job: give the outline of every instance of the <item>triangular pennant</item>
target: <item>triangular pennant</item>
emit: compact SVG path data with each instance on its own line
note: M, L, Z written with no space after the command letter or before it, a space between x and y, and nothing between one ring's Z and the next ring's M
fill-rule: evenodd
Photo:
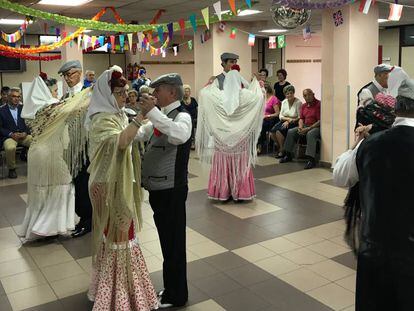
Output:
M45 21L45 23L43 23L44 30L43 28L45 34L48 34L48 25Z
M221 1L217 1L217 2L213 4L213 7L217 16L220 22L222 20L221 13Z
M233 27L231 30L230 37L231 39L235 39L236 37L236 32L237 32L236 28Z
M249 8L251 8L252 7L251 0L246 0L246 3Z
M115 36L113 35L110 36L111 49L114 54L115 52L115 47L116 49L115 44Z
M164 42L163 34L164 34L163 28L164 27L161 26L157 27L158 34L159 40L159 41Z
M197 30L196 16L197 15L193 14L191 16L190 14L189 20L190 18L190 22L193 28L194 32L198 31Z
M137 43L133 43L132 45L132 49L133 55L136 55L137 51Z
M79 35L77 38L78 51L79 50L80 50L81 41L82 39L82 35Z
M73 46L73 40L70 40L69 45L72 49ZM70 37L72 34L73 33L70 33Z
M359 8L359 11L363 13L364 14L368 14L371 4L372 0L361 0Z
M125 42L125 36L123 35L119 35L120 48L121 52L124 48Z
M105 41L105 37L102 35L100 35L98 39L99 40L99 44L100 46L104 46Z
M92 46L93 48L96 44L96 36L92 36L91 40L92 44Z
M178 47L177 46L173 46L174 56L177 56L178 52Z
M281 35L277 37L277 42L278 48L282 48L286 47L285 35Z
M399 21L402 15L403 5L395 4L390 4L390 11L389 15L388 20L393 21Z
M192 50L193 48L193 44L192 40L189 40L188 42L188 46L189 50Z
M161 54L162 52L162 57L165 58L166 56L166 50L164 49L162 49Z
M178 22L180 27L181 32L181 36L184 37L185 27L185 21L182 17Z
M130 52L132 49L132 45L133 41L132 43L133 38L133 34L132 33L128 33L130 34L127 34L129 47Z
M230 8L232 12L236 17L237 14L236 6L235 4L235 0L228 0L230 7Z
M56 36L60 36L60 28L56 27L55 32Z
M62 33L62 39L66 38L67 34L66 30L65 32L64 30Z
M89 36L88 35L84 35L83 38L83 49L86 50L88 46L89 38Z
M253 34L249 34L248 41L248 45L250 46L254 46L255 44L255 35Z
M208 29L209 29L209 7L207 7L201 10L204 20L205 23Z
M173 23L169 23L168 25L167 23L168 35L170 42L173 38L173 31L174 33L173 27Z

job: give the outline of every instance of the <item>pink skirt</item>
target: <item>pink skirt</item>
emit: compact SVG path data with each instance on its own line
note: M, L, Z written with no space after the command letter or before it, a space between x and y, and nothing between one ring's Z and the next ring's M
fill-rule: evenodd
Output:
M210 172L208 188L208 196L210 199L224 201L228 200L231 196L235 200L252 200L256 196L253 173L252 168L248 170L242 181L235 185L236 181L231 178L232 174L215 173L220 171L212 168ZM212 165L216 165L214 159ZM227 168L229 172L232 168Z
M103 243L98 253L92 276L92 282L89 291L88 296L90 300L94 301L93 311L150 311L158 308L158 303L157 296L151 281L142 252L136 241L129 241L129 243L119 245ZM128 268L130 274L128 276Z

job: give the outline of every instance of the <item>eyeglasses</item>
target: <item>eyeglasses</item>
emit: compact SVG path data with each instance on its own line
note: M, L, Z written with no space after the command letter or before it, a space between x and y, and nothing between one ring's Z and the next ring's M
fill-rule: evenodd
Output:
M12 98L19 98L22 96L18 95L11 95Z
M68 72L62 73L61 76L65 78L69 78L73 76L74 74L80 72L78 71L74 71L70 73Z

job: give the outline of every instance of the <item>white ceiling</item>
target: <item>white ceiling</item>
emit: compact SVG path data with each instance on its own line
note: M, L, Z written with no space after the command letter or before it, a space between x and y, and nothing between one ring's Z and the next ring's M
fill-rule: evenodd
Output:
M114 1L98 0L94 0L85 5L77 7L68 7L44 5L37 4L38 1L28 0L16 0L15 2L38 9L72 17L85 18L90 18L96 14L102 7L109 6L114 6L120 15L126 22L135 21L139 23L148 23L156 13L158 9L165 9L166 13L162 15L159 22L164 22L177 21L181 18L187 19L191 13L196 13L199 19L202 16L200 10L207 6L210 6L210 15L213 11L212 4L217 0L118 0ZM265 28L278 28L273 22L270 15L271 0L259 0L253 8L264 12L256 15L235 18L236 21L243 22L244 27L250 32L254 33ZM406 24L414 24L414 9L408 8L403 9L403 16L399 22L388 22L380 26L390 26ZM313 32L320 32L321 28L321 10L313 10L309 23ZM23 18L20 15L0 8L0 18ZM389 5L384 3L378 3L380 10L380 18L387 18L389 11ZM110 13L106 13L100 21L115 22L114 16ZM6 32L11 32L16 30L16 26L12 26L0 25L0 29ZM40 33L40 26L33 25L28 28L28 33ZM399 0L400 4L414 5L414 0ZM222 0L222 10L228 9L228 1ZM236 6L244 5L244 0L236 0ZM292 33L302 33L302 27L289 32ZM394 0L385 0L393 4ZM51 22L48 22L49 25L56 25Z

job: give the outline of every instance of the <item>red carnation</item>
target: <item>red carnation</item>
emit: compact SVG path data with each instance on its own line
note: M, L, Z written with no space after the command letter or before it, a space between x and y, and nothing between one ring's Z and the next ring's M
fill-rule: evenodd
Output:
M112 73L111 79L120 79L122 77L122 73L118 71L115 71L115 69Z
M234 64L233 66L232 64L231 70L236 70L240 72L240 66L238 64Z
M46 73L44 72L40 72L39 76L44 80L44 81L48 79L48 77Z

